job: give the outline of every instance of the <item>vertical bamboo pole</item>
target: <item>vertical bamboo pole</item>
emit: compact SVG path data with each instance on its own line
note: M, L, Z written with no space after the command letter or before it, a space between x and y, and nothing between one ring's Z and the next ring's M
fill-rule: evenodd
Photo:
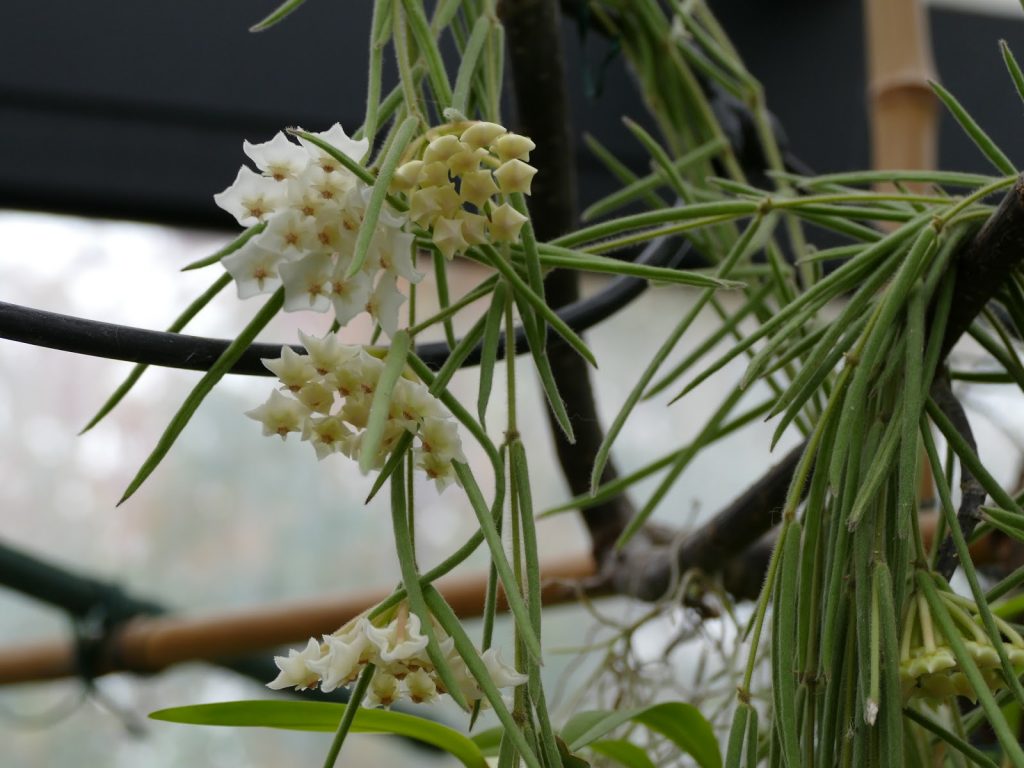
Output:
M932 53L928 20L921 0L864 0L871 157L873 169L934 169L937 161L938 135L938 99L929 86L929 81L937 79Z

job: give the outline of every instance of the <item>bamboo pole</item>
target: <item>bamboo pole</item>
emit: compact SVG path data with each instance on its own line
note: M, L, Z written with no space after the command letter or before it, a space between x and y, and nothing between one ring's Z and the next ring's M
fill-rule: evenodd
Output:
M921 0L864 0L871 157L872 167L877 170L900 169L932 169L936 166L938 142L938 100L928 83L937 79L931 48L929 24Z
M181 662L221 660L256 653L269 653L278 646L303 643L307 638L332 632L349 620L377 604L391 593L391 589L370 589L342 597L272 605L226 614L193 617L181 616L138 617L117 627L96 650L96 666L90 672L99 675L120 671L152 673ZM47 641L0 649L0 686L80 676L78 650L72 641ZM594 573L594 563L589 554L568 557L541 568L545 584L542 596L546 607L575 600L575 590L566 583L585 580ZM487 580L486 573L440 579L437 585L458 616L464 618L478 617L482 610Z

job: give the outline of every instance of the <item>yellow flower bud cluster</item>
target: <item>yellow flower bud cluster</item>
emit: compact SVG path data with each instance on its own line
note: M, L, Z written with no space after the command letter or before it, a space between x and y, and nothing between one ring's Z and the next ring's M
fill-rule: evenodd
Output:
M904 700L919 698L931 703L939 703L951 696L963 696L973 701L977 701L977 692L963 671L948 641L933 621L930 608L923 594L915 592L908 600L901 641L900 676ZM961 639L972 659L978 667L989 689L995 692L1006 686L998 654L982 625L976 603L950 592L940 592L941 599L961 634ZM998 617L994 617L1010 661L1018 675L1024 672L1024 640L1014 628Z
M535 144L529 138L509 132L501 125L487 122L461 122L432 131L430 140L419 145L421 156L407 161L397 169L392 182L392 191L404 193L409 201L408 217L416 224L431 230L434 244L449 260L474 244L517 242L526 217L506 200L498 200L513 193L530 194L532 179L537 170L527 163Z

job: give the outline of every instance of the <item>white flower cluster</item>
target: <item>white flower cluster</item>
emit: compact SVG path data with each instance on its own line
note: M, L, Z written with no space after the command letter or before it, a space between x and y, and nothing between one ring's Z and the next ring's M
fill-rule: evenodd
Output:
M420 158L408 161L398 168L392 182L393 191L405 193L409 201L409 218L418 225L431 229L434 244L449 260L472 245L490 242L516 242L526 218L507 202L498 205L494 196L519 192L530 194L531 181L537 170L526 163L535 144L527 137L508 132L501 125L485 122L462 122L435 129Z
M320 459L337 452L358 460L373 398L384 364L359 345L343 345L335 334L329 333L321 339L298 333L308 353L303 355L285 346L280 358L263 360L264 365L279 377L281 390L274 390L264 404L245 414L263 424L263 435L280 435L282 439L294 431L311 443ZM420 382L403 377L398 380L393 392L381 447L373 467L381 468L403 433L410 432L420 443L414 447L415 462L442 491L456 479L452 461L466 462L456 424L447 408Z
M296 145L280 132L272 140L261 144L244 143L244 151L261 172L242 166L233 184L213 198L219 206L233 215L240 225L248 227L265 222L265 229L221 261L236 282L240 299L274 291L283 284L285 291L284 309L325 311L333 306L338 323L343 326L365 309L390 337L397 329L399 307L406 299L397 286L399 277L416 284L423 276L413 268L413 235L402 230L408 220L384 204L369 251L361 269L353 277L346 277L371 189L328 153L303 139ZM314 135L358 163L368 151L368 140L352 140L337 123L328 131Z
M333 634L323 636L321 643L311 637L303 651L290 650L287 657L274 657L280 673L268 686L273 689L294 687L299 690L320 686L322 691L329 692L354 682L368 663L376 668L363 704L367 706L387 706L404 699L419 703L431 702L447 691L426 651L428 639L421 631L420 619L403 602L389 621L378 619L376 624L363 615L354 619ZM434 628L442 652L453 672L461 693L469 705L484 698L482 692L454 647L454 642L435 621ZM504 663L496 650L492 648L482 654L482 659L496 687L514 687L527 682L526 677Z

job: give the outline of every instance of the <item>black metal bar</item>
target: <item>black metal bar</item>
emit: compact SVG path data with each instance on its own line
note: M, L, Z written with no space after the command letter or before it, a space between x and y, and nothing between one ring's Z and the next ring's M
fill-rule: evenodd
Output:
M191 370L208 370L231 342L226 340L155 331L91 320L0 302L0 338L59 350L124 361ZM565 307L557 313L576 332L584 331L626 306L646 289L647 281L642 278L619 276L598 294ZM659 238L646 247L636 262L654 266L677 267L689 253L689 243L678 238ZM252 344L230 372L235 374L265 376L273 375L262 365L261 358L278 358L282 344ZM417 345L416 352L432 369L439 369L451 352L445 342L430 342ZM518 327L516 335L516 354L528 352L526 334ZM480 346L463 363L466 368L480 362ZM498 358L504 357L504 341L499 344ZM299 352L305 351L301 346L291 345Z

